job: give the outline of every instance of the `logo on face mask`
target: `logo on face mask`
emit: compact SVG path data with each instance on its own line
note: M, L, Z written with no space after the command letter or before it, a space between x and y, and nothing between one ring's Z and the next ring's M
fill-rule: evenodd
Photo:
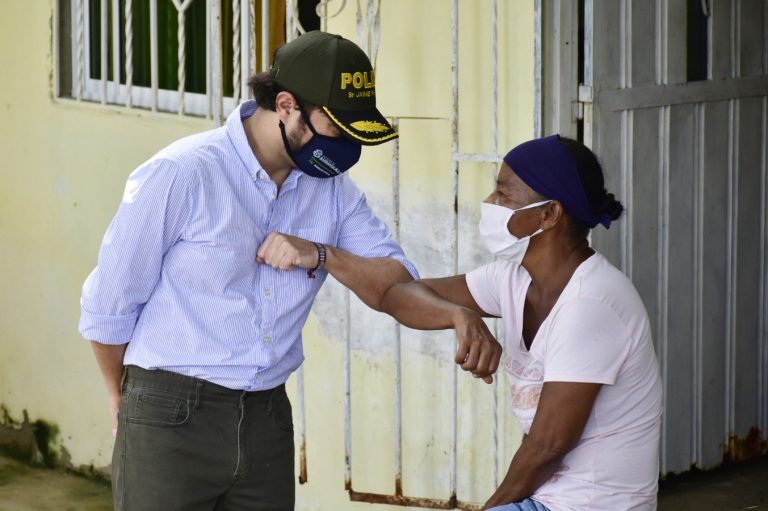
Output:
M310 163L316 167L319 170L329 176L337 175L345 171L340 169L339 169L334 161L327 157L325 157L322 150L317 149L313 151L313 158L310 159Z

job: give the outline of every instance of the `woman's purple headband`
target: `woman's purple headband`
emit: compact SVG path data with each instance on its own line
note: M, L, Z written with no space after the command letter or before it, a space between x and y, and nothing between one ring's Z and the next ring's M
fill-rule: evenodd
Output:
M581 220L593 228L599 223L609 228L612 220L608 214L597 214L592 211L578 173L576 160L560 141L559 134L529 141L514 147L504 158L504 162L533 190L548 199L558 200L568 213Z

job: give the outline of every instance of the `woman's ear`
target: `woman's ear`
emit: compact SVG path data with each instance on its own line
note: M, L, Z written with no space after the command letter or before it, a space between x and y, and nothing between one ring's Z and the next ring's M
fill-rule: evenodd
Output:
M555 226L562 222L565 215L565 211L561 203L557 200L553 200L543 207L543 216L541 224L541 228L545 230Z

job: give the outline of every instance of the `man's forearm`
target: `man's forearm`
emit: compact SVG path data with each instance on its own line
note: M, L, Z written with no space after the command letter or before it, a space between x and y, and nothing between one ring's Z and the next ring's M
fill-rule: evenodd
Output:
M392 316L398 321L407 327L425 330L432 330L453 328L455 323L454 319L456 314L460 314L463 308L442 298L426 285L418 282L398 283L389 289L382 302L382 310Z
M103 376L109 395L114 396L120 395L121 391L120 387L124 369L123 358L128 344L114 345L106 345L95 341L91 341L92 347L98 364Z
M364 258L331 246L326 246L326 258L325 269L342 284L351 290L367 305L375 310L382 311L382 301L389 288L395 284L412 281L412 277L402 264L393 258Z

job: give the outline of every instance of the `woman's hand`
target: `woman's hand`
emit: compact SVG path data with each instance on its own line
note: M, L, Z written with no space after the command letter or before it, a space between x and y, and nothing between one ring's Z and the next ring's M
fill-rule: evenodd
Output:
M459 307L453 315L453 324L458 340L458 348L455 359L456 363L460 365L463 370L472 372L474 377L482 378L486 383L492 383L494 374L498 368L502 351L502 347L491 333L482 318L477 312L465 307Z

